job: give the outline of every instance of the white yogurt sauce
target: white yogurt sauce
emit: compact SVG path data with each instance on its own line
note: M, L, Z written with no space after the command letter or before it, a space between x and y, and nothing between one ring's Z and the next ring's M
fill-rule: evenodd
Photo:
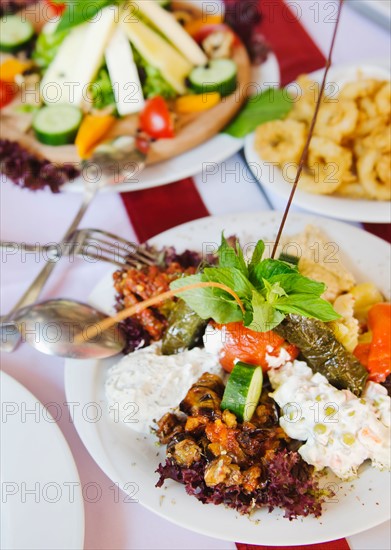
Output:
M271 395L282 409L280 424L284 431L292 438L306 442L298 451L306 462L315 466L318 470L328 467L338 476L343 479L355 478L359 466L367 459L372 460L372 465L381 469L390 469L390 399L385 388L379 384L369 381L361 398L357 398L354 394L347 390L339 390L330 384L325 377L318 373L314 374L304 361L292 361L277 369L270 369L268 373L274 391Z
M133 430L146 433L150 431L151 426L167 412L178 405L185 396L192 384L196 382L205 371L222 376L223 372L215 355L210 354L203 349L197 348L174 355L161 355L161 343L157 342L146 348L141 349L123 357L119 362L109 369L106 384L106 394L110 415L115 422L121 421Z

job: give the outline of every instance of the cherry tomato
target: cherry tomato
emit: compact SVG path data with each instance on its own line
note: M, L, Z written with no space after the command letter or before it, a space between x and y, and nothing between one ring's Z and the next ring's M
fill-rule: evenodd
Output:
M200 44L211 34L218 31L223 32L230 32L234 37L234 44L238 44L239 40L238 38L228 26L223 23L218 24L207 24L203 26L193 35L193 39L199 44Z
M57 16L62 15L66 8L66 4L61 2L58 2L54 0L45 0L46 2L53 12L53 14Z
M266 355L275 357L279 357L282 348L284 348L292 360L298 356L298 349L296 346L289 344L281 337L272 331L264 332L257 332L247 328L240 322L223 325L215 325L216 329L224 330L222 341L222 347L219 353L219 361L224 370L231 372L237 360L242 361L255 366L261 366L264 372L269 368L269 364Z
M7 82L5 82L0 80L0 108L2 108L9 104L13 99L16 93L16 88L14 84Z
M148 100L145 105L143 110L140 114L140 129L153 138L159 139L160 138L170 138L174 137L174 127L168 107L163 97L157 96Z

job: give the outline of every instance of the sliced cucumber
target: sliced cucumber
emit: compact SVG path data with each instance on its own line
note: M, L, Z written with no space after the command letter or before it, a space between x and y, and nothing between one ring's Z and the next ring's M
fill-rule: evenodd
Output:
M82 120L82 111L76 107L69 105L57 105L55 106L46 106L39 110L35 116L33 122L33 126L37 139L44 144L55 146L59 146L73 143L75 139L78 129Z
M8 15L1 19L0 20L0 50L4 52L14 52L20 50L27 45L34 35L34 29L31 23L26 20L22 20L18 15Z
M209 62L208 66L204 67L197 67L193 69L188 78L192 89L197 93L219 92L222 96L226 96L230 94L236 89L237 83L237 66L231 59L217 59Z
M226 386L221 404L222 409L228 409L236 415L238 419L246 422L251 419L258 404L262 389L263 379L263 375L262 368L251 365L241 362L237 362L234 367L231 373Z

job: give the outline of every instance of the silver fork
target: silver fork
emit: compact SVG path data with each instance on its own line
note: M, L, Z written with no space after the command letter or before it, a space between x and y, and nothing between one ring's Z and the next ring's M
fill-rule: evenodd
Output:
M92 157L83 164L83 170L93 169L97 174L94 179L89 179L85 184L83 200L80 208L61 241L65 243L77 228L86 211L99 190L106 185L119 183L135 173L136 168L138 172L144 168L147 156L136 149L134 139L129 136L119 136L109 142L105 142L96 148ZM47 262L31 284L9 313L1 317L0 322L1 339L0 346L0 351L13 352L20 342L20 334L13 332L7 335L7 328L19 309L32 304L36 301L55 266L56 262Z
M6 249L6 255L13 255L16 253L31 253L44 254L47 261L56 263L62 257L70 257L79 256L85 259L107 262L122 268L139 268L149 265L159 264L161 259L158 253L154 252L112 233L97 229L88 228L75 231L69 238L69 240L58 243L52 243L45 245L15 242L11 241L0 241L0 248Z

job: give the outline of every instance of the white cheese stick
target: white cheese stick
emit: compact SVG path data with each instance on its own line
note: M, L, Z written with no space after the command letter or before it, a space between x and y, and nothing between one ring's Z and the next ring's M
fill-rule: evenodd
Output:
M88 89L103 61L105 49L115 27L119 12L111 6L103 9L95 21L91 21L75 27L61 44L56 56L43 77L40 88L43 101L48 104L67 103L79 107L85 102L91 101L89 98Z
M171 13L163 8L154 0L135 0L130 3L138 8L153 24L193 65L205 65L208 61L206 55L193 39L176 20Z
M162 75L180 95L186 92L185 79L191 71L192 67L191 63L186 59L172 46L163 38L159 34L139 20L135 21L123 21L122 26L126 33L130 41L149 64L159 69Z
M105 58L110 78L113 88L118 114L124 116L141 111L144 105L144 99L141 85L136 65L134 61L133 54L128 38L122 28L118 27L109 42L105 52Z

